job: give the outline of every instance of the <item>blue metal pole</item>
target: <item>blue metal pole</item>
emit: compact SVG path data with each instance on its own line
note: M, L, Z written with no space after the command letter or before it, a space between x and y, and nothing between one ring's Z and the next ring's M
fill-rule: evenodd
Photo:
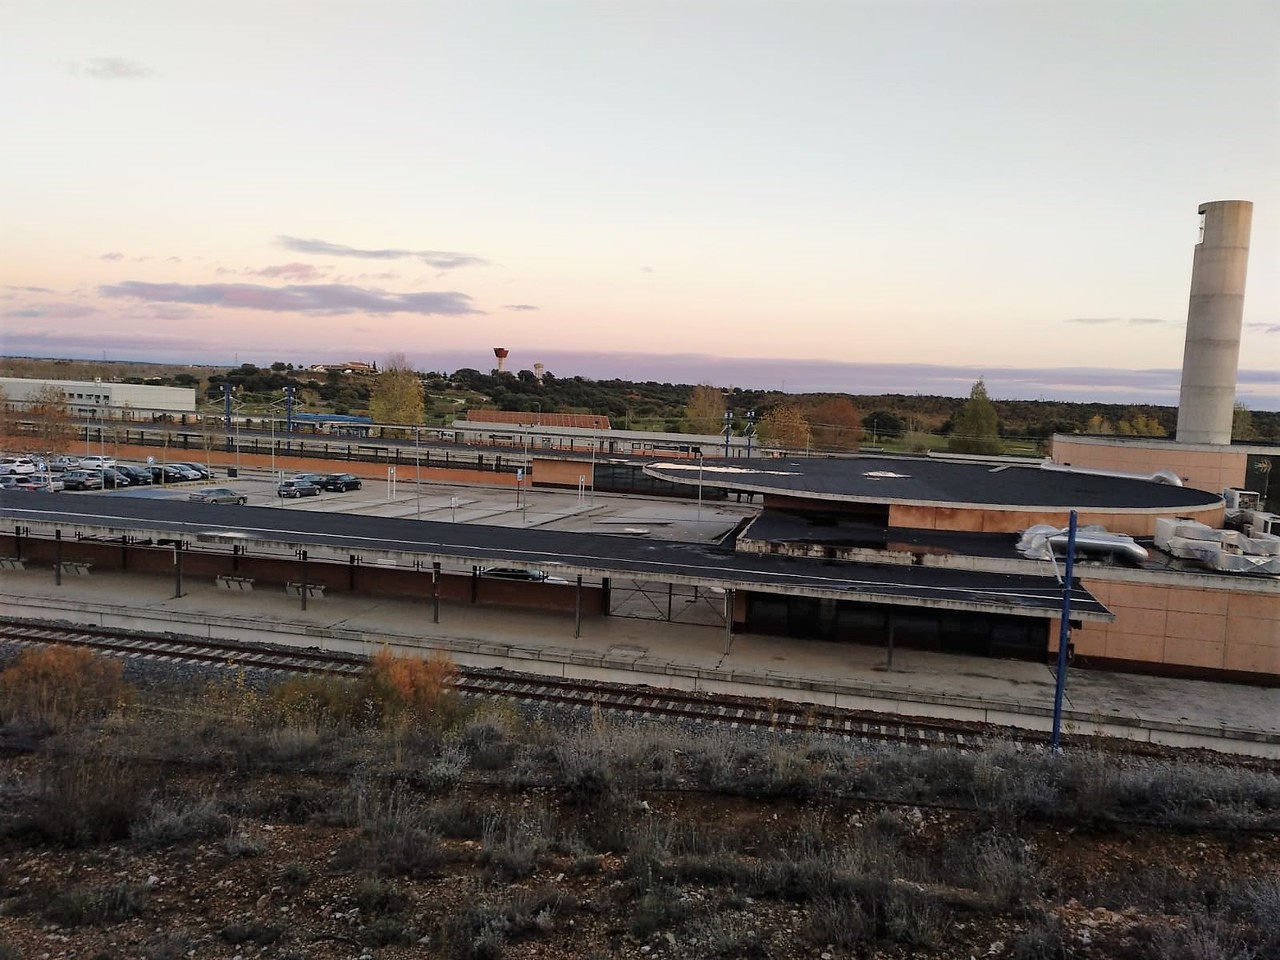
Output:
M1061 752L1060 744L1062 711L1065 689L1070 631L1070 609L1073 578L1073 566L1077 526L1077 511L1071 510L1069 517L1069 522L1060 628L1051 746L1052 753L1057 754Z

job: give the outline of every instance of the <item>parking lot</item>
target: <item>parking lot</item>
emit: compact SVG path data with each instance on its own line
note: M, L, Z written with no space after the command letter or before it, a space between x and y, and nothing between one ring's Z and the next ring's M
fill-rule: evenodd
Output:
M186 499L193 491L213 487L227 487L247 497L247 505L298 511L334 511L380 517L501 526L517 529L539 529L621 535L658 540L713 541L733 529L740 519L756 512L752 507L732 503L656 498L534 488L519 490L468 485L365 478L362 489L338 493L323 491L319 495L287 499L277 495L278 480L294 476L262 470L244 470L229 480L221 470L213 480L130 487L91 493L98 496ZM90 494L67 491L57 496L82 496Z

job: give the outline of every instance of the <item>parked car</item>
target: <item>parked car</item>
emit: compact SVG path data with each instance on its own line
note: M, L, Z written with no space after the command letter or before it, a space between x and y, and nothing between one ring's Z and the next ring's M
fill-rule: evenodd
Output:
M36 464L30 457L22 456L7 456L0 458L0 475L6 474L25 475L34 474L37 470Z
M116 465L115 470L122 473L129 478L131 485L149 485L154 481L151 473L147 468L134 465L120 464Z
M188 497L189 501L213 503L230 503L242 505L248 502L246 496L230 488L222 487L216 487L193 491Z
M84 469L97 469L110 467L114 467L116 463L115 458L103 455L92 455L81 458L79 466Z
M99 473L101 477L103 487L113 489L127 487L131 485L130 479L127 475L113 467L104 467L100 469L91 468L91 472Z
M328 475L316 473L301 473L289 478L295 481L310 483L318 488L323 489L324 482Z
M44 490L48 492L59 492L65 489L65 483L61 476L47 473L43 474L37 473L30 476L30 480Z
M215 472L205 465L194 462L171 462L171 465L187 469L196 473L202 479L213 479L215 476Z
M324 490L336 492L345 492L351 490L358 490L362 488L362 482L360 478L348 473L326 474L321 484Z
M16 474L0 474L0 490L18 489L21 476Z
M318 496L321 488L307 481L295 479L288 479L279 483L277 487L277 496L284 498L299 498L305 496Z
M48 466L51 471L60 472L71 469L78 469L81 465L81 460L79 457L70 455L59 455L54 457L49 461Z
M171 464L157 464L149 467L148 469L152 477L152 482L162 484L185 482L189 480L198 478L188 471Z
M103 486L103 479L100 471L70 470L64 472L62 479L67 490L100 490Z
M566 584L569 582L562 578L550 576L545 571L534 569L499 567L490 567L481 570L479 575L494 578L547 583L554 584Z

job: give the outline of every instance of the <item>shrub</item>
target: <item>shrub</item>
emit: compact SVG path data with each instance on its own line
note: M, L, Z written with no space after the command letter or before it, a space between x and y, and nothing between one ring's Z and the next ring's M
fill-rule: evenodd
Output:
M53 841L69 846L81 846L128 837L132 824L143 809L143 797L151 785L143 768L108 758L96 758L74 753L47 762L40 771L33 812L22 822L21 827Z
M122 883L107 887L77 887L55 893L44 908L43 915L46 920L64 926L82 926L121 922L141 914L146 907L147 897L145 887Z
M228 819L220 812L218 801L212 798L203 797L192 799L158 800L152 802L148 809L130 825L130 838L141 847L156 847L209 836L226 829Z
M356 808L354 823L361 828L361 838L340 851L339 862L349 864L361 862L370 870L385 875L427 876L434 872L444 861L439 832L434 828L421 802L398 784L387 792L362 791L355 799Z
M361 697L380 724L386 727L421 724L442 728L450 722L457 710L457 703L453 688L458 669L444 652L436 651L427 659L397 657L385 648L372 657L361 683Z
M87 650L61 645L23 651L13 663L0 674L0 707L7 721L17 719L58 729L67 729L118 708L131 698L131 688L122 681L122 663L116 659L97 657Z
M307 674L290 678L269 688L259 704L261 723L278 727L299 727L317 730L351 726L357 719L360 707L360 686L355 681L337 676L322 674Z

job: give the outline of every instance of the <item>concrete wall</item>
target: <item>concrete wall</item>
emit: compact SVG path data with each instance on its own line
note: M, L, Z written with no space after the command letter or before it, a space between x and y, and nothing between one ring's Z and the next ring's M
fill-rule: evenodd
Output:
M1280 449L1263 447L1256 448L1176 443L1135 438L1085 437L1055 435L1052 439L1051 459L1054 463L1082 468L1150 474L1163 469L1170 470L1182 478L1185 485L1197 489L1218 493L1227 487L1240 487L1244 485L1249 454L1280 453Z
M551 486L578 489L579 477L583 477L587 490L593 486L593 467L590 461L581 461L535 458L533 467L532 480L534 486Z
M1112 624L1091 624L1071 634L1076 656L1184 675L1243 679L1275 685L1280 684L1280 584L1270 581L1179 574L1176 583L1167 575L1112 570L1106 576L1082 577L1082 584L1118 617ZM1051 631L1051 650L1057 650L1058 625L1056 620Z

